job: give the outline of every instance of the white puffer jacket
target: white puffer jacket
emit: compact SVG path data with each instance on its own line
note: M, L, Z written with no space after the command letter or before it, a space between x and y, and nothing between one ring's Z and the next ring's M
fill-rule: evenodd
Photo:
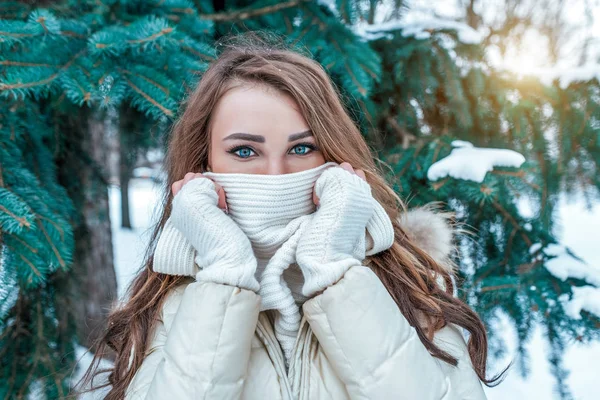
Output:
M375 399L486 399L482 385L472 367L461 328L450 324L436 332L434 343L458 359L458 366L454 367L430 355L379 279L369 267L351 267L341 280L303 304L301 326L295 345L289 371L285 370L284 357L273 330L273 314L269 311L260 312L260 296L254 292L236 287L208 282L192 282L173 289L165 301L157 328L151 335L151 341L142 365L138 370L126 393L126 400L141 399L250 399L254 400ZM403 219L404 227L434 258L448 254L452 232L443 217L425 209L417 209Z

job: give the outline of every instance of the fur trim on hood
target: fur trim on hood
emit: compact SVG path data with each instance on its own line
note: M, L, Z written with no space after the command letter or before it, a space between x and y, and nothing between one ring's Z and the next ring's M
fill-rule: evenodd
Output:
M398 220L403 230L407 235L416 245L427 253L448 272L452 274L455 269L455 265L451 260L451 256L455 250L453 243L453 237L457 230L453 221L454 213L439 211L440 208L439 203L431 203L424 206L411 209L401 214Z

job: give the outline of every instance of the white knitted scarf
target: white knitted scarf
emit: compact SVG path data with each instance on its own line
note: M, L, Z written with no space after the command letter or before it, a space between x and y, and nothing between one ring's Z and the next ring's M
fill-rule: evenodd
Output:
M249 238L258 263L256 277L260 284L261 310L276 310L274 329L288 363L295 343L301 318L300 305L307 299L302 295L303 275L295 261L296 245L316 208L312 200L313 187L317 179L325 169L339 165L334 162L328 162L317 167L299 172L277 175L203 172L225 189L229 215ZM168 274L195 276L200 267L194 262L195 251L183 235L167 221L155 249L153 264L154 271ZM386 250L393 244L394 238L391 220L381 205L373 198L375 211L367 225L364 241L367 256Z

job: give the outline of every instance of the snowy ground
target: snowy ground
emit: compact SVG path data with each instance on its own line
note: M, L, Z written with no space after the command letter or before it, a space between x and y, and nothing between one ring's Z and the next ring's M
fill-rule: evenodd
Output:
M155 207L159 189L149 180L135 179L131 184L130 193L132 225L136 228L132 231L119 228L120 197L118 188L114 187L109 191L110 201L115 263L119 288L119 296L123 295L126 286L140 268L144 251L144 245L151 232L149 229L156 212ZM510 371L506 380L496 388L486 389L489 400L502 399L552 399L557 397L553 394L554 382L546 356L548 346L540 329L536 329L528 347L531 355L531 371L526 379L521 378L517 370ZM562 242L591 264L600 265L596 227L600 226L600 205L595 206L592 210L586 210L580 201L570 204L563 202L559 208L558 216L562 223ZM567 381L576 400L591 400L597 398L598 373L600 365L600 343L585 347L574 342L566 352L564 362L571 373ZM514 350L514 331L508 324L499 328L505 333L509 348L507 361L515 356ZM73 376L78 380L91 358L84 348L80 348L78 354L80 368ZM85 400L102 398L101 394L90 396L85 396ZM497 371L502 365L498 365L489 372Z

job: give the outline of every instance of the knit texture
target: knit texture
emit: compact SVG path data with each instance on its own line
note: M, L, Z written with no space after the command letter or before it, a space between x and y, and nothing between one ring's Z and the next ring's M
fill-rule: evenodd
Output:
M170 216L165 223L163 230L163 234L160 235L155 249L153 259L154 271L168 273L172 275L187 275L194 276L200 270L194 260L196 251L185 237L173 224L172 218Z
M203 174L220 184L225 190L229 212L228 216L238 225L250 241L257 262L256 277L260 283L261 311L273 309L277 310L274 327L275 332L288 363L296 339L301 318L300 306L309 297L302 293L306 278L296 262L296 253L298 242L315 213L316 207L312 201L313 187L323 172L339 164L332 161L317 167L295 173L276 175L207 172ZM190 243L172 245L181 240L181 234L170 224L166 224L159 240L156 251L162 256L154 259L154 271L177 275L195 275L201 265L194 264L188 254L199 251ZM392 246L394 239L393 225L383 207L373 197L359 199L370 202L371 215L361 239L352 246L356 248L356 256L362 261L365 255L373 255ZM167 255L176 248L180 252L171 258ZM321 284L332 281L317 279ZM169 249L160 246L174 246ZM188 263L181 266L180 262Z
M338 281L351 266L360 266L366 255L365 229L374 211L370 185L360 177L342 168L331 168L321 174L315 185L315 192L319 200L319 207L307 225L297 247L296 260L305 278L302 294L309 297Z
M173 226L185 237L192 247L196 250L194 260L200 269L195 275L198 281L208 281L236 286L258 292L259 284L255 276L257 264L250 241L236 223L217 206L218 196L214 182L206 178L195 178L185 184L174 198L170 217ZM187 256L189 249L183 249L183 254ZM173 239L166 239L166 243L173 242ZM180 254L173 257L181 258Z

